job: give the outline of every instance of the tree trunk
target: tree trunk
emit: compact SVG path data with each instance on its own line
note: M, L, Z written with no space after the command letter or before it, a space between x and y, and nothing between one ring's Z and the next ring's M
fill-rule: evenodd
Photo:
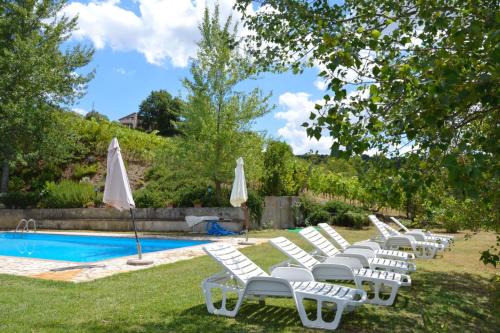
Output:
M217 180L215 180L215 192L218 205L221 206L222 202L222 197L221 182Z
M5 193L8 191L9 171L9 162L6 160L4 160L2 164L2 173L0 185L0 193Z

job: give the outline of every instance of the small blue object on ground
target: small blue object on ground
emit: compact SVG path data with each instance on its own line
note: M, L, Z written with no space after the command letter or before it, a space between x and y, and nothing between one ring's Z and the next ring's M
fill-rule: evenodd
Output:
M218 236L237 235L238 233L224 229L217 221L213 220L207 220L207 234L209 235Z

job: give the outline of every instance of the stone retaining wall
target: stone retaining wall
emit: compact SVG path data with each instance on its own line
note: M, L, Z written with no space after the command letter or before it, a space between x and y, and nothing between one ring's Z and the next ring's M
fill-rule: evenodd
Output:
M72 209L0 209L0 229L9 230L15 229L20 220L32 218L37 221L37 227L41 229L80 230L123 231L133 230L129 211L120 212L114 209L106 208L74 208ZM136 224L139 231L147 231L151 232L160 231L193 231L184 220L186 215L205 216L218 215L226 221L220 223L224 228L234 231L241 231L243 225L244 215L242 209L238 208L225 207L223 208L142 208L135 209ZM199 232L204 230L205 223L195 226L195 231Z

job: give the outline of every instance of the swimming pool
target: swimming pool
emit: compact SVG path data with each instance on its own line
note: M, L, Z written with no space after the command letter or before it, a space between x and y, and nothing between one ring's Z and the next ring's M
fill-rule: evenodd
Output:
M76 235L37 233L18 233L6 232L0 234L0 256L9 256L44 259L77 262L91 262L133 255L137 253L136 243L135 238L121 237ZM155 238L140 238L140 241L143 253L154 252L205 244L211 241L199 240L167 239Z

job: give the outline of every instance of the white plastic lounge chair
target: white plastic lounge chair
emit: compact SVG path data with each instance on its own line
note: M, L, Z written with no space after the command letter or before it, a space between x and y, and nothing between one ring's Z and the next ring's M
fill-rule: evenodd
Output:
M319 254L327 258L338 256L344 256L356 258L360 261L364 268L369 268L375 270L381 270L403 274L407 274L416 270L416 266L412 263L409 263L404 261L376 258L373 250L367 249L354 248L341 252L327 239L313 227L308 227L301 230L299 233L304 239L314 247Z
M378 220L381 224L382 225L384 226L391 236L402 236L400 235L408 236L413 238L417 241L434 243L438 245L438 252L444 251L447 246L448 245L442 243L436 239L431 237L426 237L421 233L401 233L384 222Z
M432 242L428 242L416 241L414 237L405 235L391 235L386 228L384 223L378 220L374 215L370 215L369 219L375 226L378 230L382 240L384 249L397 250L401 248L411 249L417 258L426 259L430 259L434 258L438 250L444 249L443 245Z
M395 260L408 261L415 259L414 254L409 252L390 250L385 250L381 248L379 243L372 241L367 240L358 242L351 244L341 235L332 227L326 223L317 224L333 241L337 247L344 251L353 248L369 249L374 251L375 256L378 258L391 259Z
M390 217L391 221L404 231L405 234L414 236L418 240L435 241L441 243L447 247L454 241L454 237L450 235L439 234L435 234L430 232L426 232L421 229L409 229L397 219L394 217Z
M362 264L356 258L342 257L334 257L326 259L324 262L320 262L311 255L284 237L278 237L270 240L271 244L291 259L273 267L273 270L283 266L287 267L293 266L295 262L301 267L310 271L316 280L323 281L332 280L349 281L353 281L358 289L363 289L367 286L370 290L367 299L368 303L387 306L392 305L401 286L411 286L411 278L407 275L384 271L368 269L363 268Z
M315 281L311 273L305 269L282 267L274 270L270 276L243 254L230 245L226 244L215 244L204 247L204 250L224 268L223 272L210 277L202 282L208 313L232 317L236 316L244 299L256 297L262 300L266 297L290 297L294 299L298 311L303 325L307 327L333 330L337 328L340 322L344 311L351 311L365 302L367 297L365 292L361 290L330 284ZM317 305L317 317L313 321L308 317L304 305L304 299L314 300ZM336 311L333 321L324 321L322 311L329 304L335 304ZM211 292L215 289L222 291L222 303L220 308L215 307ZM236 306L231 310L227 308L228 293L237 294Z

